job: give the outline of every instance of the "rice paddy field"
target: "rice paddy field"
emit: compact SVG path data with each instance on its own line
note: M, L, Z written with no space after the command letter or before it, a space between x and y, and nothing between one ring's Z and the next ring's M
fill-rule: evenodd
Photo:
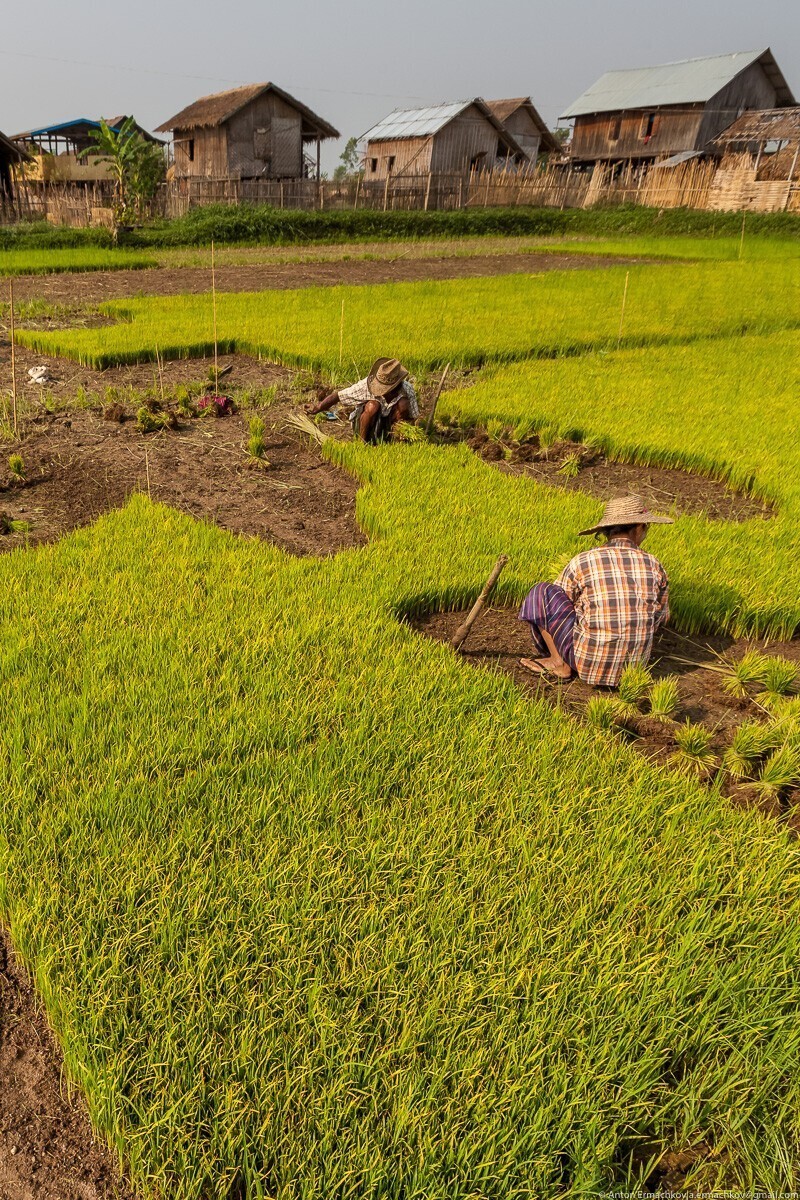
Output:
M92 247L77 247L61 249L0 249L0 276L52 274L75 272L142 269L158 265L153 255L139 251L120 249L107 249Z
M32 976L97 1131L113 1144L142 1198L477 1200L582 1197L651 1185L666 1154L684 1154L687 1188L782 1192L800 1187L800 850L781 822L732 805L719 788L648 762L626 744L524 694L505 676L473 670L447 647L422 638L402 618L470 603L500 552L510 555L498 599L513 604L575 551L598 506L590 496L499 473L460 443L375 446L329 441L322 452L359 480L356 515L369 543L325 559L300 559L155 504L144 495L53 545L0 555L0 914ZM800 370L800 264L789 252L738 259L733 239L724 257L532 276L217 296L219 344L346 379L387 346L419 372L446 364L479 369L439 404L445 424L557 433L596 442L620 459L685 466L771 500L774 517L732 523L683 514L647 542L669 570L677 629L794 635L800 625L796 411ZM210 296L130 299L103 307L113 325L18 332L20 346L96 365L205 353L214 340Z

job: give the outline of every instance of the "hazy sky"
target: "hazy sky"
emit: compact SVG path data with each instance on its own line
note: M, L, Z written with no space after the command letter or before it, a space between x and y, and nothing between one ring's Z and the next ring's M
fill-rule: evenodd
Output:
M243 83L271 80L302 100L347 136L359 135L393 108L481 95L489 99L529 94L551 128L560 112L606 69L650 65L688 57L770 47L800 100L800 3L796 0L578 0L411 0L390 4L383 0L339 0L327 4L305 0L194 0L190 3L150 0L110 8L87 0L6 0L0 36L0 129L9 134L72 118L131 113L151 130L198 96ZM342 145L329 145L322 163L330 170Z

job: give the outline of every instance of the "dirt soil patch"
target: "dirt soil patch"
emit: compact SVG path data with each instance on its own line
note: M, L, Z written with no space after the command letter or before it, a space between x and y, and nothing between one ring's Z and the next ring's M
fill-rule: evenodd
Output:
M55 361L60 382L49 386L57 403L63 393L64 411L48 412L37 399L33 384L25 388L26 404L36 415L26 417L24 437L12 448L23 457L27 482L24 487L14 486L0 469L0 507L12 520L26 522L30 529L0 536L0 549L51 541L124 503L131 493L138 490L200 519L209 519L234 533L258 536L298 555L328 555L366 542L355 520L356 481L321 457L318 447L284 424L290 406L276 403L261 411L266 427L267 469L254 469L246 454L249 412L219 418L179 419L178 427L143 436L135 427L134 408L123 405L124 421L105 419L103 409L68 406L78 384L102 394L107 387L153 388L153 364L102 372ZM222 358L219 366L233 368L221 383L259 387L287 381L287 372L241 355ZM166 389L206 377L208 360L184 360L163 365Z
M711 520L740 521L769 518L775 514L774 506L763 500L736 491L720 481L676 468L656 467L614 461L600 450L570 441L559 441L543 450L535 438L518 447L509 447L489 438L484 430L475 430L468 436L468 444L481 457L505 474L527 476L537 481L569 491L582 491L605 501L613 496L631 492L641 495L648 506L657 511L702 515ZM577 474L565 474L565 465L577 467Z
M390 260L354 260L266 265L221 266L216 269L216 287L219 292L234 292L344 285L366 285L383 283L471 278L519 273L527 274L561 270L588 270L640 261L636 259L614 258L541 252L535 253L480 255L461 257L403 258L401 254ZM208 268L160 268L17 277L14 284L15 295L19 301L41 298L53 303L72 304L89 304L139 295L166 295L210 292L210 259Z
M0 928L0 1200L134 1200L134 1194L120 1177L117 1163L105 1144L95 1139L84 1104L75 1091L68 1092L62 1077L61 1055L25 972L16 962L6 935Z
M722 689L718 657L737 658L753 648L800 663L800 639L779 642L747 641L721 636L684 636L668 628L657 635L650 667L656 680L672 674L679 677L680 706L676 720L702 724L713 731L712 749L719 754L730 742L733 732L744 720L763 717L763 713L751 699L735 699ZM541 678L520 665L520 657L534 657L529 627L517 619L517 609L489 606L480 615L460 653L474 667L507 672L526 693L539 697L580 719L591 697L617 694L610 689L594 688L575 678L565 682ZM644 716L633 720L626 735L636 750L664 765L675 748L674 724L658 722ZM781 798L761 800L742 787L730 790L733 801L784 818L789 826L800 834L800 791ZM408 622L423 635L448 643L465 616L465 611L428 614Z

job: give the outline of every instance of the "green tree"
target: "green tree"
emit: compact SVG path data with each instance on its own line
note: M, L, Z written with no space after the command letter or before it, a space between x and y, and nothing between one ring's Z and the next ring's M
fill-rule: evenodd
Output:
M335 168L333 178L340 181L361 172L361 157L358 150L358 140L355 136L348 139L340 158L340 165Z
M109 164L114 181L114 197L112 205L115 239L119 226L134 216L141 216L146 206L152 199L159 184L165 177L165 161L161 147L143 137L137 128L133 117L128 117L118 129L114 129L102 118L99 128L90 132L95 145L81 152L81 157L93 154L101 155L95 161L95 166L104 161Z

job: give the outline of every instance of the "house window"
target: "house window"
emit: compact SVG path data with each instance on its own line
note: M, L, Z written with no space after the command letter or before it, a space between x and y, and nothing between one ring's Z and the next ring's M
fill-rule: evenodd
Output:
M194 151L195 147L194 138L187 140L187 153L188 161L193 162L195 156Z
M621 117L614 118L609 129L609 141L616 142L619 138L621 130Z
M390 155L387 160L387 168L388 172L393 172L395 164L396 156Z
M654 133L656 128L656 113L652 112L647 114L642 120L641 135L644 140L648 140Z
M373 174L377 171L378 163L378 158L374 157L370 159L370 170Z

